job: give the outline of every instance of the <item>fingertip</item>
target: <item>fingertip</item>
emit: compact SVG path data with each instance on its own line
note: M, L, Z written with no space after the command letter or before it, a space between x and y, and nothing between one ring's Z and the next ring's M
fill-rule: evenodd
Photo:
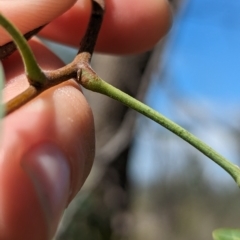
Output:
M41 208L40 203L36 195L31 183L21 167L19 166L19 162L17 157L21 152L14 148L8 150L13 152L12 154L5 152L3 147L0 151L0 163L1 167L0 174L0 185L1 189L0 194L0 209L1 213L0 230L0 239L9 239L13 240L24 239L28 240L32 239L41 240L48 239L48 227L45 220L45 217ZM11 159L11 155L13 155L17 158L12 157Z
M48 229L48 236L52 237L56 230L59 221L67 205L69 197L71 193L70 186L71 179L70 166L68 160L63 152L56 144L49 142L44 142L37 145L32 148L26 153L24 155L21 161L21 165L28 176L33 186L36 193L44 214L45 220L47 224Z
M146 1L132 0L131 2L112 0L107 0L107 5L106 14L96 47L97 50L110 53L121 54L136 53L146 51L153 47L168 31L171 25L172 17L169 3L165 0L152 0ZM119 11L119 9L123 9L126 11Z

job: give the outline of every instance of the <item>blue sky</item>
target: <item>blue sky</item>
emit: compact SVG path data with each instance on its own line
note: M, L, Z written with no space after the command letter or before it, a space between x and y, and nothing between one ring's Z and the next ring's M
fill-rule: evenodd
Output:
M186 2L176 20L172 30L167 48L165 52L164 63L162 67L165 74L164 80L176 86L182 94L192 97L205 96L205 97L220 101L222 100L231 102L240 100L240 80L239 82L240 71L240 1L226 0L192 0Z
M195 126L193 132L197 133L211 145L228 157L233 161L238 159L237 145L231 138L226 129L224 131L223 122L240 129L240 124L235 120L240 120L240 1L234 0L188 0L184 5L176 18L172 29L168 37L168 42L161 63L159 73L152 76L153 80L146 98L146 102L159 111L184 125ZM163 161L158 156L154 155L154 150L157 146L150 145L157 139L148 139L146 142L146 132L142 131L138 131L136 138L136 147L133 153L133 159L132 170L136 181L151 181L160 173L158 168L156 168L156 161ZM222 178L223 172L214 166L205 159L205 165L211 169L213 167L215 172L224 181L225 177ZM205 175L212 174L211 170ZM206 132L206 125L210 129ZM177 146L181 142L176 142ZM207 132L212 133L208 136ZM158 131L156 127L154 131Z

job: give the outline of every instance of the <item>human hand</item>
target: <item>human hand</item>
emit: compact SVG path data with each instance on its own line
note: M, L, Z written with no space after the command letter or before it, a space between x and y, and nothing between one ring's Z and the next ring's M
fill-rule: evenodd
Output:
M37 239L51 239L55 233L57 225L65 208L82 186L90 171L94 155L94 131L92 115L91 111L77 84L73 81L68 81L44 92L38 97L10 115L3 120L2 129L3 136L1 140L0 157L0 239L20 240ZM114 53L132 53L145 50L154 45L167 30L170 24L170 12L166 0L159 1L151 0L147 1L132 0L130 5L128 0L106 0L107 11L97 46L97 50ZM64 14L63 13L74 4L74 0L59 1L55 0L34 0L10 1L0 0L1 6L1 11L6 16L24 33L49 22L61 15L42 31L43 36L65 43L77 46L84 33L90 13L90 0L79 0L76 5ZM7 81L4 96L5 100L10 99L28 86L19 54L15 53L3 62ZM30 43L38 62L43 69L54 69L62 66L62 62L36 39L32 39ZM1 28L0 33L0 46L11 40Z

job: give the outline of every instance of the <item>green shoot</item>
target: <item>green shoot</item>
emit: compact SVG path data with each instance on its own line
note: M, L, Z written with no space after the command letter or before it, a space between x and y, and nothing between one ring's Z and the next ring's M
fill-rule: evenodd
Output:
M148 106L111 85L94 75L94 76L87 71L82 71L82 75L84 79L89 79L84 82L83 86L88 89L103 94L112 98L135 110L156 122L165 128L169 130L190 144L212 160L230 174L240 188L240 168L226 159L206 144L185 129L175 123L159 113Z
M0 25L10 34L18 49L22 57L24 63L26 75L31 83L42 85L45 83L46 79L44 74L41 69L38 65L34 56L26 40L22 35L10 21L8 20L0 13Z

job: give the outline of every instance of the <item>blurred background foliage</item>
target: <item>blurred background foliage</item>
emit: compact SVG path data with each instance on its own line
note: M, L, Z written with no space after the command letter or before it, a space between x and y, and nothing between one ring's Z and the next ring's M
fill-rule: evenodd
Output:
M153 240L157 239L202 240L211 239L212 230L222 227L239 228L239 189L228 175L213 163L175 136L118 103L106 97L83 91L92 108L95 119L97 152L92 172L83 188L68 208L54 240L82 239L87 240ZM239 61L240 17L240 2L225 0L172 0L174 19L172 30L156 47L147 53L131 56L111 56L95 54L91 65L102 78L133 96L146 102L197 135L235 163L239 165L240 119L239 105L240 101ZM66 62L70 62L77 50L50 42L46 43Z

